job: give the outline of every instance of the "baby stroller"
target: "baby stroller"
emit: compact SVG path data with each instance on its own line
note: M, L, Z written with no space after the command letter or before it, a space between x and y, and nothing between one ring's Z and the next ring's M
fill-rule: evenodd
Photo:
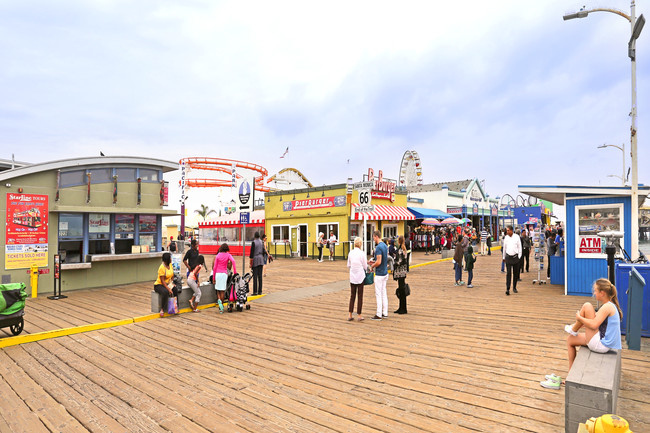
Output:
M22 331L24 327L24 314L25 300L27 296L25 290L25 285L21 283L8 284L0 285L0 328L9 327L12 335L19 335Z
M249 291L249 282L252 277L251 273L246 273L242 278L238 273L228 277L227 288L228 312L232 312L234 307L238 311L242 311L245 307L248 311L250 308L250 304L247 304L247 294Z

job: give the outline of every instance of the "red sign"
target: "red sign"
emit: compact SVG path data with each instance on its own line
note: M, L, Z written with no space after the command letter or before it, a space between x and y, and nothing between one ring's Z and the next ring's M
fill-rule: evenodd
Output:
M579 240L580 244L579 245L579 253L584 254L602 254L602 238L595 236L581 236Z
M44 195L7 193L6 227L5 262L5 269L12 269L29 268L33 263L42 268L47 266L48 236L48 196Z
M320 208L335 207L335 197L322 197L320 198L301 200L296 200L292 201L292 210L299 210Z
M368 170L368 181L374 182L374 187L373 187L371 196L374 198L384 198L389 199L392 203L395 200L394 195L396 188L396 181L386 180L383 177L383 171L379 170L377 179L374 176L374 171L371 167Z

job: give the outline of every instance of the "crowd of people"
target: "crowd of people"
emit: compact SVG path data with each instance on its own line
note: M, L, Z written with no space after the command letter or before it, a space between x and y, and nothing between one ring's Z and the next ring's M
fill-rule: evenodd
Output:
M453 250L454 285L473 288L474 265L477 259L475 248L480 245L479 255L491 255L493 238L489 226L478 229L468 226L448 226L450 227L420 228L412 231L408 237L401 236L391 239L382 238L379 230L372 233L374 247L369 260L362 249L363 241L359 236L354 239L354 246L346 259L349 270L350 294L347 321L354 321L355 303L358 322L365 320L362 314L364 286L374 285L377 312L370 319L379 321L388 318L388 305L387 284L391 273L397 284L395 294L400 302L395 314L407 314L407 298L410 293L410 286L405 282L410 269L411 249L417 247L425 250L425 254L440 252L446 250ZM617 297L616 287L606 279L601 278L594 283L593 295L603 306L596 310L590 302L585 303L576 313L574 322L563 329L569 334L567 341L569 369L573 363L577 346L587 346L590 350L601 353L621 348L620 329L621 311ZM536 249L534 242L536 234L545 247L548 258L546 269L550 277L550 256L564 256L564 229L559 225L542 227L540 232L533 232L534 226L506 227L501 238L501 271L506 273L506 296L518 293L517 284L521 279L521 274L530 271L530 253ZM198 282L201 269L207 270L205 259L198 251L197 240L192 240L190 247L183 257L188 285L194 292L189 302L193 312L197 311L201 296ZM212 270L219 309L222 313L228 275L237 273L235 261L229 251L228 245L224 243L215 258ZM253 295L262 295L262 277L266 275L265 268L272 258L268 253L265 236L255 232L249 255L253 278ZM160 316L164 315L169 298L178 296L178 289L172 282L174 274L171 264L171 252L164 252L153 289L160 295ZM560 389L563 378L551 372L539 383L545 388ZM318 233L319 262L323 261L323 249L337 242L333 232L327 240L324 233ZM465 282L463 271L467 277Z

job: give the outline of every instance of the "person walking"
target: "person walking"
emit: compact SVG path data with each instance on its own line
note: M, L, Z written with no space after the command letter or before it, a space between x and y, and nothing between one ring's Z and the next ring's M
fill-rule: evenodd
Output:
M455 279L455 286L459 286L465 284L462 280L462 268L464 257L463 247L462 243L463 239L462 235L458 235L453 259L454 263Z
M261 239L263 247L263 277L267 277L266 269L269 262L269 261L273 259L269 254L268 251L267 242L267 238L266 234L261 235Z
M170 241L168 247L169 252L175 253L177 249L176 244L174 241L174 240L173 236L170 236Z
M213 267L214 283L218 298L217 301L219 308L221 314L224 309L223 305L227 288L228 272L230 266L233 274L237 273L235 260L229 252L229 247L227 243L223 243L220 247L215 259Z
M349 269L350 286L351 290L349 305L349 314L348 321L352 321L353 319L352 315L354 310L355 296L357 299L357 321L363 321L362 312L364 282L367 266L366 255L361 249L363 240L359 237L355 237L353 250L348 255L348 261L347 265Z
M492 237L491 232L488 228L488 234L486 240L487 255L489 256L491 255L492 241Z
M507 234L507 229L504 228L502 231L502 237L501 235L502 243L502 253L503 251L503 238L504 240ZM504 273L505 273L505 260L502 260L501 267L501 272Z
M520 274L524 272L524 261L525 263L525 271L529 273L529 258L531 246L531 237L528 235L526 230L523 230L521 235L522 251L522 257L520 261Z
M318 238L316 243L317 245L319 257L318 255L318 262L323 262L323 249L325 242L324 237L324 233L320 232L318 235Z
M388 301L386 287L388 276L387 261L388 263L388 253L386 244L381 240L381 234L379 230L375 230L373 233L373 240L375 244L374 257L369 262L369 267L375 271L374 283L375 287L375 293L377 305L377 312L372 318L372 320L381 320L384 318L388 318Z
M408 271L407 260L408 255L405 243L405 240L403 236L398 236L398 246L395 255L395 264L393 272L393 277L398 283L398 287L396 291L396 294L399 300L399 308L393 313L400 314L407 314L407 303L406 284L405 282Z
M484 225L481 231L480 236L480 252L481 256L486 255L487 247L487 240L488 234L486 229Z
M205 261L204 256L200 255L198 257L198 264L190 273L187 279L188 286L193 290L193 295L189 301L190 306L193 312L198 312L198 306L201 296L201 291L199 287L199 275L202 265L207 271L207 267L205 265Z
M263 244L261 240L259 232L255 232L249 256L250 260L250 265L253 275L253 295L262 295L263 279L263 270L264 260L263 256L264 250Z
M506 282L506 295L510 295L511 280L512 282L513 292L518 293L517 288L517 284L519 277L519 262L522 255L521 242L519 236L513 233L513 228L510 224L506 230L506 235L503 239L503 255L502 259L505 264L507 269Z

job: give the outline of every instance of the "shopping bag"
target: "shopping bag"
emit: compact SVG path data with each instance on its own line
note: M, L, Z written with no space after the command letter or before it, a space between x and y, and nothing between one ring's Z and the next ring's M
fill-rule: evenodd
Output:
M365 285L369 285L374 284L374 272L366 272L365 277L363 283Z
M167 310L168 314L177 314L178 312L178 306L177 297L169 297L168 302Z

